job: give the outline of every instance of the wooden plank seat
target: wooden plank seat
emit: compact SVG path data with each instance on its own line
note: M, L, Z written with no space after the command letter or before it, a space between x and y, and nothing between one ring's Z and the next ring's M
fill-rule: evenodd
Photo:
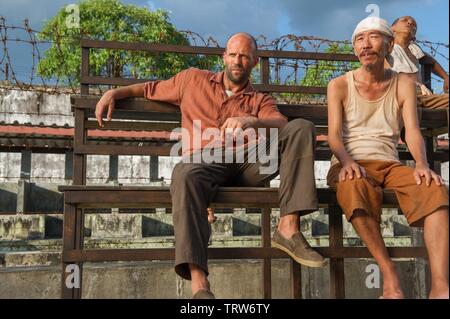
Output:
M62 256L63 265L77 263L81 266L85 262L165 260L174 260L174 248L122 249L83 249L83 242L84 208L108 208L171 207L171 199L169 187L129 186L91 186L75 185L73 186L60 186L59 190L64 192L65 200L64 235L65 247ZM262 247L208 248L208 259L263 259L263 294L266 299L271 297L271 287L270 260L277 258L288 258L285 253L270 246L271 209L278 207L278 189L265 187L220 187L211 207L230 207L261 208L262 215L261 224ZM329 227L329 247L316 247L317 251L325 257L330 258L331 296L337 298L345 297L344 272L344 258L371 258L370 254L366 247L344 247L343 242L343 235L342 212L336 201L335 192L328 188L317 188L320 207L328 207ZM389 254L394 258L426 257L426 251L424 247L388 247ZM301 298L301 266L291 260L290 272L291 280L291 293L294 298ZM383 196L383 207L397 207L397 200L393 191L385 190ZM63 297L68 298L81 297L81 289L63 289Z

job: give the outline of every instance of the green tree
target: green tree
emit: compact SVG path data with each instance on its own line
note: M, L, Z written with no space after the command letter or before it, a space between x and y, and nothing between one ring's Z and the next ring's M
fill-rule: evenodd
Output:
M283 84L290 85L313 86L318 87L327 87L330 80L348 71L355 69L359 67L359 62L335 61L318 60L313 64L309 65L298 84L293 80L284 81ZM276 96L281 100L287 103L325 103L325 96L320 94L290 93L281 93ZM353 50L352 46L346 44L332 43L323 51L326 53L332 53L353 54Z
M329 61L321 60L311 66L309 66L303 79L301 80L300 85L309 86L313 86L326 87L330 80L348 71L355 69L359 67L359 62L333 61ZM333 43L324 51L327 53L340 54L352 54L353 50L352 46L346 44L340 45L337 43Z
M39 36L40 40L46 40L52 43L51 47L45 51L44 57L39 61L38 70L39 74L46 78L54 78L74 84L79 83L81 60L80 38L84 38L130 42L141 42L165 44L190 45L187 37L178 31L169 21L168 13L163 10L152 11L132 5L126 5L117 0L83 0L78 3L79 13L79 25L74 27L73 23L67 23L72 18L74 13L63 8L52 18L46 22ZM137 78L154 79L165 79L190 66L214 69L218 58L176 54L103 49L91 49L90 56L90 73L96 75L120 77L129 76Z

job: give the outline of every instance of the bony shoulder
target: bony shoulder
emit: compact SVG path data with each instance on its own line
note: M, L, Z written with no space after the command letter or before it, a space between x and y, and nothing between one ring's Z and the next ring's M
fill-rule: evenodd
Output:
M328 87L334 89L341 89L347 86L347 81L345 75L341 75L341 76L335 78L329 81L331 82L328 83Z
M402 73L396 73L398 77L398 80L399 84L410 85L416 86L416 83L408 74Z
M397 84L400 91L407 90L407 92L416 90L416 81L415 81L410 77L407 75L402 73L398 73L398 79Z

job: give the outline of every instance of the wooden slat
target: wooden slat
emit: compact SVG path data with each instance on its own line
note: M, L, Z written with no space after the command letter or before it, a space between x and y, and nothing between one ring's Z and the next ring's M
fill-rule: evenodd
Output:
M330 292L331 298L340 299L345 299L345 266L343 257L342 255L337 258L330 258ZM342 220L343 214L340 208L337 204L330 204L329 209L329 245L330 249L343 249L343 224Z
M271 214L271 210L270 206L265 206L262 210L263 215L262 218L262 225L261 229L262 243L263 248L271 248L271 217L270 219ZM263 263L262 275L263 285L263 299L270 299L272 291L271 276L271 258L264 258Z
M301 265L297 263L294 259L291 258L290 261L291 282L291 295L293 299L301 299L302 295L301 274Z
M132 203L138 205L153 205L156 203L170 203L170 193L169 189L164 187L128 186L82 186L73 185L69 186L59 186L58 190L65 193L65 203L86 205L85 207L90 207L86 204L94 204L99 206L116 205L121 203L128 206ZM278 188L238 187L220 187L214 199L214 204L218 206L229 203L234 204L242 203L243 205L248 204L260 205L269 204L276 208L278 204ZM317 190L319 202L324 203L336 202L336 196L334 190L327 188L322 188ZM388 190L384 190L383 195L383 205L385 206L398 204L394 191Z
M86 39L81 39L81 46L85 48L100 48L128 50L152 52L177 53L211 55L222 55L224 51L224 48L201 47L197 46L186 46L178 45L156 44L140 42L129 43L131 42L105 41ZM272 50L258 50L256 54L260 57L274 58L293 59L316 60L359 62L356 56L352 54L339 54L331 53L309 52L288 51Z
M260 61L260 67L261 83L264 84L269 84L270 82L270 68L269 59L267 58L261 58Z
M94 76L81 76L80 81L81 84L86 85L106 85L123 86L127 86L135 84L144 83L148 81L149 80L143 79L122 78L116 77Z
M156 146L148 147L113 145L84 145L74 148L74 154L99 155L131 155L154 156L170 156L170 149L163 145L161 146Z
M86 184L86 170L87 160L85 154L76 154L74 151L73 160L73 185L82 185ZM85 121L86 115L84 110L80 109L75 109L75 120L74 145L74 149L83 145L86 141L86 136Z
M63 248L62 255L69 251L74 251L76 248L76 225L77 215L75 207L70 205L65 204L64 212L63 229ZM68 288L66 284L66 280L69 274L70 273L66 273L67 266L74 262L67 262L63 261L62 264L61 289L61 297L65 299L70 299L77 298L80 294L76 288Z
M120 99L115 101L115 110L128 110L141 112L142 111L152 112L171 113L180 113L179 107L169 103L163 102L153 101L142 98L127 98L125 99ZM71 104L76 108L88 108L95 109L96 104L100 100L100 96L86 95L88 96L76 96L71 96Z
M71 250L64 251L62 258L63 262L91 262L116 261L174 260L175 252L174 248L151 248L147 249L101 249ZM208 259L245 259L284 258L289 259L288 255L279 249L258 247L250 248L232 247L234 248L208 248ZM314 247L315 250L327 258L372 258L366 247L344 247L340 248L320 247ZM418 257L425 258L427 255L425 247L388 247L389 255L393 258L411 258Z
M90 53L89 48L83 48L82 46L81 51L81 71L80 78L84 77L89 76L89 63ZM85 84L81 83L81 94L85 95L90 93L89 92L89 86Z
M253 84L254 89L260 92L271 93L288 93L311 94L326 94L327 88L323 87L311 86L287 85L262 84Z
M0 152L8 152L15 153L23 151L24 149L28 149L33 153L58 154L63 154L68 150L72 149L72 147L71 146L59 147L53 147L31 146L0 146Z
M290 85L257 84L253 84L253 87L258 91L262 92L285 93L292 93L315 94L326 94L326 87L321 87ZM81 83L85 85L104 85L125 86L142 83L144 83L149 80L112 77L94 76L85 76L80 79Z
M109 130L137 131L171 131L176 128L180 128L180 122L174 122L170 123L166 122L135 122L113 121L103 121L104 126L100 128L98 122L94 121L86 121L86 129Z
M110 191L106 190L92 190L88 191L80 190L64 191L64 187L59 189L65 192L65 202L72 204L92 204L108 206L109 205L123 204L127 205L134 204L134 205L145 204L151 205L155 203L171 203L171 199L169 190L114 190ZM235 191L219 191L214 200L215 204L226 203L231 203L244 202L248 204L273 204L275 207L278 203L278 193L276 189L272 191L242 191L246 188L236 188ZM333 193L328 196L334 196Z
M84 215L81 208L77 208L76 211L75 237L75 249L78 250L82 250L84 247ZM79 263L78 265L79 269L79 288L75 288L74 291L74 298L79 299L81 299L82 295L83 272L83 263Z
M127 50L149 52L177 53L193 54L216 55L220 55L224 52L224 48L202 47L193 46L177 45L172 45L151 43L143 42L130 42L110 41L106 41L87 39L82 39L80 43L81 47L103 49L114 49Z
M179 107L163 102L151 101L141 98L135 98L133 99L127 99L117 100L115 105L116 107L115 112L128 111L134 111L130 115L134 114L137 119L143 119L141 112L148 112L154 116L148 115L147 120L156 119L157 114L167 115L169 113L173 113L173 117L168 120L180 121L180 111ZM279 111L289 118L303 118L314 122L315 125L327 125L327 107L323 105L299 104L278 104ZM421 128L440 129L447 127L446 114L446 110L442 109L438 110L426 109L422 109L422 115ZM71 96L71 102L75 109L81 108L94 110L96 104L100 98L99 96L91 96ZM92 112L88 114L94 114ZM154 112L153 114L149 112Z

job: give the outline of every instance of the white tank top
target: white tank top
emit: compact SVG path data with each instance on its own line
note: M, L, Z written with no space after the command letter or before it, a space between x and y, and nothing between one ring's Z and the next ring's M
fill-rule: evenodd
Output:
M372 101L365 100L358 92L355 86L354 79L354 70L345 74L348 82L348 101L346 106L344 107L342 137L345 149L353 160L375 160L394 161L399 162L397 147L403 123L401 112L397 99L397 88L398 74L394 71L387 91L381 97L376 100ZM331 161L331 165L335 165L340 161L333 155Z

